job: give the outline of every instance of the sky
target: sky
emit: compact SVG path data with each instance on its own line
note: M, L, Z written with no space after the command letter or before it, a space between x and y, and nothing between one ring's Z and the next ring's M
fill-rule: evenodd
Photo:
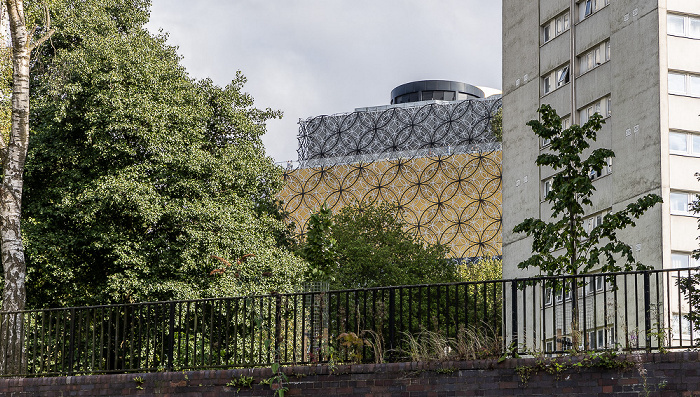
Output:
M283 110L283 120L269 120L263 141L268 155L280 162L296 159L298 120L320 115L350 112L356 108L389 104L391 89L410 81L436 79L453 80L497 89L501 89L501 0L186 0L153 0L149 30L156 34L160 29L169 34L168 43L177 47L189 75L197 79L210 78L221 87L231 82L239 69L249 80L243 89L254 97L256 107Z

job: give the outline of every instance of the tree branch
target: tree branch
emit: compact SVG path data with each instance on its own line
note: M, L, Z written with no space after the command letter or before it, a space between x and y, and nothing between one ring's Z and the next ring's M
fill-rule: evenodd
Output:
M49 31L38 40L36 42L29 46L29 50L30 52L42 44L47 40L55 33L55 29L50 29Z
M49 39L55 32L55 29L51 28L51 19L49 10L48 5L44 4L44 20L45 28L49 31L38 40L29 46L29 51L32 52L35 48L39 47L42 43ZM36 26L28 37L32 38L36 30Z

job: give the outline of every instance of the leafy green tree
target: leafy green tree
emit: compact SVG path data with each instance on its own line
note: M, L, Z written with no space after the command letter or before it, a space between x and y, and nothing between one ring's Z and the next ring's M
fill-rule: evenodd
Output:
M337 245L336 241L332 235L333 226L332 213L324 204L319 211L312 214L309 219L305 242L300 251L300 255L309 262L309 279L319 281L331 281L333 278L333 272L337 267L338 263Z
M483 281L498 280L502 279L502 260L497 258L481 258L473 263L465 262L458 265L457 270L459 281L468 282L478 282Z
M360 203L344 207L332 217L329 238L335 246L336 264L328 257L327 265L335 267L329 273L332 278L331 287L335 289L358 288L456 281L456 266L446 258L449 250L446 246L424 243L407 231L406 225L398 216L398 208L387 203L375 204Z
M614 272L647 269L644 265L635 261L631 247L617 238L617 231L635 225L635 220L654 205L662 201L658 195L649 194L627 205L625 209L604 215L601 224L588 231L584 226L585 208L593 205L591 198L595 190L590 174L600 172L606 165L607 159L615 157L613 150L602 148L593 150L586 159L580 155L590 147L590 142L594 141L604 122L601 115L595 113L583 126L575 125L563 130L561 119L549 105L542 105L538 110L542 120L531 120L527 124L539 138L551 141L550 150L538 156L536 162L538 166L550 167L557 172L553 178L552 187L544 199L551 205L553 222L548 222L534 218L528 218L514 228L515 233L524 233L533 238L531 257L518 264L519 268L537 268L546 276L576 275L596 270L602 272ZM578 346L578 294L577 281L573 280L570 288L573 294L572 305L572 325L574 346Z
M677 280L677 285L686 298L691 309L684 315L689 321L696 331L700 331L700 273L696 271L692 271L682 275ZM689 210L695 214L700 214L700 199L695 199L689 206ZM693 250L693 259L700 259L700 249ZM700 345L700 338L696 338L695 343ZM695 175L700 181L700 173L696 173ZM700 230L700 219L698 222Z
M26 204L23 227L30 266L28 278L29 293L33 306L66 305L205 297L291 291L302 279L307 265L287 249L288 229L274 197L282 185L281 171L265 153L260 139L265 130L265 121L282 115L277 111L255 109L252 97L242 91L245 79L240 73L227 87L218 87L208 80L193 81L180 64L175 48L166 45L164 35L153 36L143 27L148 19L148 0L86 0L78 2L65 2L55 8L53 21L57 31L50 46L42 47L33 66L33 133L26 175ZM228 259L236 265L211 275L222 263L211 256ZM247 259L236 263L245 254Z
M533 237L532 249L533 255L519 264L520 268L537 268L547 276L574 275L592 271L611 272L645 268L642 264L635 261L631 247L617 238L616 232L629 226L635 226L635 220L654 205L662 201L658 195L649 194L628 205L625 209L604 216L601 224L589 231L584 228L585 208L592 206L591 197L596 189L589 175L593 172L600 172L614 154L613 150L602 148L596 149L585 159L580 155L590 147L589 141L594 141L604 121L599 114L595 114L582 126L575 125L563 130L561 119L549 105L543 105L539 110L542 121L534 120L527 123L539 138L551 141L550 151L538 155L536 162L539 166L550 167L557 172L553 178L552 187L544 200L552 206L552 222L546 222L540 219L528 218L514 228L514 232L523 233ZM615 257L621 257L621 262Z

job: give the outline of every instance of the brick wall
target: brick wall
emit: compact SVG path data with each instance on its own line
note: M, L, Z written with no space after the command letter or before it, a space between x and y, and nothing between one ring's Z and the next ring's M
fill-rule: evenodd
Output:
M297 366L283 368L288 377L288 396L406 396L410 397L447 396L509 396L513 395L546 396L560 395L575 396L645 396L649 390L651 396L700 396L700 360L698 352L677 352L664 354L621 355L619 359L629 362L630 368L624 370L572 365L581 360L577 358L566 358L558 360L568 369L553 375L544 370L533 373L524 384L515 368L533 368L538 362L534 359L512 359L499 364L495 361L487 360L468 362L408 363L323 366ZM189 397L239 396L273 396L270 386L259 383L271 376L271 369L258 368L241 370L196 371L16 379L0 379L0 395L9 397L20 396L122 396L127 395ZM252 387L232 387L225 384L243 375L255 378ZM135 377L143 378L142 390L138 389Z

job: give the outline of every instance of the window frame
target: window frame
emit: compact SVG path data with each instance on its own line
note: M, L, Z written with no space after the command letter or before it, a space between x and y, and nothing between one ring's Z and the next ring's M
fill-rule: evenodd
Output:
M606 63L610 60L610 40L608 39L590 48L578 56L579 71L578 75L581 76L593 70Z
M586 123L590 118L593 114L598 113L602 115L604 119L611 117L612 107L611 95L607 95L583 107L578 110L579 114L579 121L581 125Z
M699 193L693 192L682 191L678 191L672 190L669 196L669 210L671 215L683 216L700 217L700 214L696 214L690 211L689 207L692 202L698 199ZM674 209L674 196L677 198L681 196L685 196L685 202L684 204L685 210Z
M669 153L673 155L689 156L696 157L700 157L700 150L696 151L695 148L695 143L696 139L700 144L700 134L673 130L669 130ZM682 136L685 142L685 150L673 149L671 145L672 140L671 139L671 135Z
M667 35L675 37L687 38L696 40L700 39L700 29L696 35L691 34L691 26L694 22L700 25L700 16L692 16L692 15L669 12L667 15ZM675 18L683 18L683 31L680 33L672 32L669 30L670 22L670 18Z
M583 21L609 5L610 1L608 0L583 0L578 2L577 7L578 15L579 19L579 23Z
M562 13L561 13L547 21L541 26L542 30L542 45L546 44L559 36L570 30L571 24L571 19L568 10Z
M571 74L570 65L567 63L541 76L542 86L541 84L542 92L541 96L543 97L570 83L571 79Z
M690 97L700 98L700 74L686 72L680 71L669 70L667 79L668 79L667 91L669 95L689 96ZM671 80L672 76L679 78L683 78L683 90L680 91L671 89ZM691 88L695 85L697 86L696 91ZM697 80L697 82L693 83L694 80Z

